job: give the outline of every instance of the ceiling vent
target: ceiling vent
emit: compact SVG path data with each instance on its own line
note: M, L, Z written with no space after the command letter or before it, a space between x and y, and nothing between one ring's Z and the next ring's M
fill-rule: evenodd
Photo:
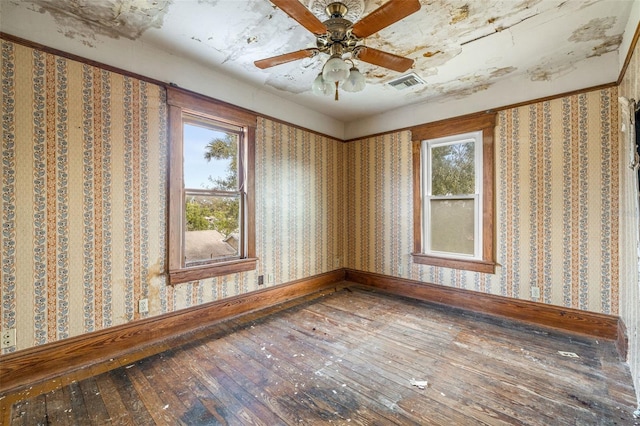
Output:
M402 90L411 87L425 84L424 80L422 80L419 76L414 73L411 73L404 76L398 78L387 83L398 90Z

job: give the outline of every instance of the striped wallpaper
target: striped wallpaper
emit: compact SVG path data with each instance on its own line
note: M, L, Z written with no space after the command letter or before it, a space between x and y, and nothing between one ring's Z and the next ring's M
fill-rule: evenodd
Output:
M637 172L629 167L633 159L633 139L629 140L630 124L628 120L630 116L629 111L623 111L625 100L622 101L620 119L626 118L621 134L620 165L620 190L621 194L620 217L621 256L620 261L620 315L626 325L629 342L628 359L640 407L640 341L639 336L640 324L640 217ZM619 95L627 100L632 100L640 101L640 44L636 44L631 60L619 88Z
M159 276L150 269L159 270L164 254L164 228L164 187L156 185L163 179L159 153L166 151L166 117L164 91L154 85L11 43L2 41L3 163L2 232L2 301L0 312L2 329L17 328L18 350L130 321L139 317L136 307L138 299L146 297Z
M313 133L258 117L256 149L256 249L259 259L258 274L273 274L275 283L283 283L337 269L343 267L346 237L344 218L348 213L342 198L346 183L344 171L345 144Z
M381 273L394 276L409 277L412 269L410 254L413 246L412 209L412 157L410 132L404 131L348 143L347 169L348 181L347 204L349 208L348 220L349 226L347 267L358 270Z
M497 257L499 266L495 275L413 264L410 255L413 246L411 137L408 130L350 143L348 157L349 253L347 266L351 268L528 300L532 284L541 288L541 302L603 313L617 314L619 305L618 280L619 251L618 242L619 165L617 88L612 88L544 102L499 112L495 136L496 152Z
M346 183L343 159L347 148L344 143L279 123L259 119L256 139L256 249L259 259L258 270L168 287L165 272L166 245L167 113L164 89L158 86L2 40L2 179L0 253L2 269L0 284L0 324L3 329L17 328L17 346L2 352L26 348L132 321L143 316L164 313L256 290L258 274L273 275L269 286L337 269L343 265L346 236L344 221L347 209L341 199ZM149 298L150 314L140 314L136 310L140 298Z

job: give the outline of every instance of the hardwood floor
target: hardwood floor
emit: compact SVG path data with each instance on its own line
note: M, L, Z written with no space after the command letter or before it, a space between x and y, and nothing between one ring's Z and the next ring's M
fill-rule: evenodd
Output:
M248 424L271 425L359 424L366 425L410 424L471 425L632 425L635 398L628 366L619 361L614 342L557 332L353 287L333 293L274 308L221 323L164 352L12 404L11 425L106 425L171 425ZM424 389L414 385L417 381L428 381ZM573 353L578 357L563 356L558 351Z

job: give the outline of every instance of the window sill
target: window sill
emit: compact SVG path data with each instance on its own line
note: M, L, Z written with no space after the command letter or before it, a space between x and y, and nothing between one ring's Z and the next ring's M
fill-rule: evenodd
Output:
M169 284L172 285L225 275L242 272L256 270L257 258L246 258L236 260L192 267L169 271Z
M448 258L433 256L420 253L412 253L413 261L414 263L455 269L466 270L483 273L495 274L496 263L492 261L478 260L468 260Z

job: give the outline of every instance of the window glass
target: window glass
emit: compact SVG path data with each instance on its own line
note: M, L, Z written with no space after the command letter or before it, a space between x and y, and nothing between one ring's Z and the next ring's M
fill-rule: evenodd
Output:
M482 233L481 208L482 187L476 183L481 181L482 159L482 131L423 141L423 151L425 158L423 176L427 177L424 187L424 229L425 253L436 255L479 259L482 255L480 242Z
M436 200L431 200L431 238L430 245L432 251L446 253L457 253L472 256L474 255L475 241L475 221L474 216L475 204L474 200L467 199L459 200L440 199Z
M240 227L240 201L239 196L196 195L187 192L185 203L186 229L185 236L185 266L193 266L213 261L239 257Z
M432 195L448 195L471 194L475 192L475 159L474 140L457 143L445 144L433 146L431 149L431 165Z
M238 135L211 128L186 122L183 127L184 133L184 150L183 154L184 168L184 184L186 188L217 189L237 190L237 182Z
M241 129L228 126L196 117L185 116L183 130L183 168L185 197L184 214L185 220L184 259L186 267L200 265L212 262L237 258L241 253L242 229L241 225L242 195L239 189L238 162Z

